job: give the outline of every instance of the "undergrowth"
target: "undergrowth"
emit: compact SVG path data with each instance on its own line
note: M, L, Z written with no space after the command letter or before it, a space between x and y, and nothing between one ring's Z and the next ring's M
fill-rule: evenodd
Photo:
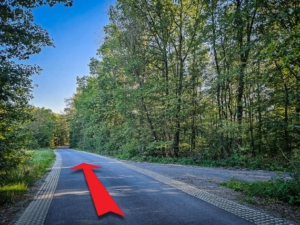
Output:
M39 150L26 151L26 158L24 162L17 168L5 173L5 179L1 181L0 188L0 205L13 202L22 196L26 192L28 187L34 184L34 182L44 174L46 173L49 166L53 163L55 159L55 155L52 149L45 149Z
M141 161L155 163L171 164L194 165L198 166L213 167L242 168L253 169L253 170L257 169L261 169L273 171L291 171L289 165L285 165L281 162L275 160L269 159L263 159L258 157L254 159L250 160L244 160L239 157L232 156L232 157L225 159L220 159L214 160L210 159L190 158L181 157L177 158L169 157L161 157L145 156L141 157L137 156L130 157L129 155L121 155L110 155L117 158L141 162Z
M274 201L284 202L293 205L300 206L300 181L296 179L285 180L281 178L282 179L277 179L265 182L261 181L249 182L232 179L230 181L221 183L221 185L243 193L247 195L246 199L254 197L260 197Z

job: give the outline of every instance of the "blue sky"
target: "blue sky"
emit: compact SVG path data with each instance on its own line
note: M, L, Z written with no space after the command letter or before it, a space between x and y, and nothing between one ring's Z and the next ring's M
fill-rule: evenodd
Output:
M76 90L76 77L90 74L88 66L91 57L95 57L97 48L99 47L104 38L103 27L108 24L109 20L107 13L110 5L114 4L114 0L74 0L74 5L71 7L65 7L61 4L55 6L51 8L44 6L34 10L35 22L47 30L53 40L56 47L45 47L40 54L34 55L25 63L39 65L43 70L41 74L32 76L34 84L38 85L33 92L34 98L30 103L37 107L43 107L48 108L57 113L63 112L65 105L64 99L72 96Z

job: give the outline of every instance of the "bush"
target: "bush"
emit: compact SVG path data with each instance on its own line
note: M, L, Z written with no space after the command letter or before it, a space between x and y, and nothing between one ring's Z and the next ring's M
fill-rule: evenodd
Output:
M27 187L33 185L36 180L42 176L46 172L48 168L55 159L55 155L52 149L44 150L26 151L26 158L20 166L7 172L4 180L3 178L0 187L0 205L7 203L13 202L20 197L27 191Z
M259 181L251 182L241 181L233 179L228 182L221 183L221 185L243 193L250 197L260 197L277 201L285 202L290 204L300 206L300 184L299 180L293 179L289 180L285 180L281 178L282 179L277 179L270 181L265 182Z

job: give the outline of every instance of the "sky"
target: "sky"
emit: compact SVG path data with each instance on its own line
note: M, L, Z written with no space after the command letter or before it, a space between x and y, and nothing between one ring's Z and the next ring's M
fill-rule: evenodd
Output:
M34 9L35 23L40 25L47 30L54 43L55 47L47 47L43 48L41 53L32 56L26 63L31 65L35 64L41 67L43 70L40 75L34 75L32 78L34 84L38 85L33 92L34 98L30 103L37 107L43 107L51 109L54 113L62 113L65 107L65 99L72 97L76 90L76 77L90 74L88 66L91 57L96 57L96 52L103 40L104 36L103 27L108 24L109 20L108 11L110 5L114 4L114 0L74 0L73 7L64 7L62 3L53 7L45 6Z

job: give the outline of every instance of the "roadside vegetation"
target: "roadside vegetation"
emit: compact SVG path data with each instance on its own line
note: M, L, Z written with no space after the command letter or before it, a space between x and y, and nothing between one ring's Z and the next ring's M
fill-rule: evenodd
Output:
M16 168L7 172L1 172L2 179L0 184L0 206L8 203L12 203L18 200L25 194L29 187L33 185L36 180L40 178L44 174L45 174L55 160L55 155L52 149L42 149L38 150L25 151L24 154L22 163Z
M299 178L295 178L290 180L281 179L277 179L265 182L260 181L252 182L241 181L234 179L227 182L221 183L221 185L243 193L247 196L244 200L250 203L257 203L253 197L259 197L269 201L282 202L297 206L300 206L300 185Z
M150 156L146 157L141 157L135 156L131 157L127 155L110 155L116 158L135 161L144 162L170 164L194 165L196 166L213 167L238 168L245 168L255 170L260 169L272 171L286 171L284 172L294 171L294 167L292 167L289 163L276 161L268 159L264 159L260 157L254 158L256 159L250 158L245 158L238 156L233 156L229 158L216 160L209 159L205 159L193 157L188 158L182 157L177 158L171 157L154 157Z
M47 6L51 7L61 3L67 6L72 6L73 0L34 0L30 1L18 0L8 0L0 2L0 174L1 202L13 200L18 193L24 191L32 183L31 179L35 179L39 174L43 172L42 168L47 167L44 161L44 154L40 157L34 153L23 151L27 149L35 149L49 147L53 147L65 141L62 130L59 130L60 124L65 122L63 116L54 114L51 110L34 108L29 103L33 96L32 93L34 87L31 77L36 74L40 74L41 68L37 65L28 65L28 60L32 55L40 53L43 47L50 46L54 46L53 41L45 29L35 23L33 10L38 7ZM28 160L33 156L33 161ZM42 161L36 164L38 160Z
M32 184L41 174L45 172L45 169L54 156L53 150L55 147L64 145L68 143L68 136L69 138L68 127L65 115L62 115L54 113L49 109L42 108L30 107L27 112L30 119L23 121L23 124L19 126L20 129L14 131L15 143L8 143L12 146L17 146L21 148L14 152L14 154L6 155L7 158L1 161L1 156L0 159L0 189L2 198L1 198L0 202L7 202L10 198L12 202L15 197L13 196L18 196L18 193L22 194L22 192L27 190L27 186ZM0 145L1 147L9 147L7 146ZM35 149L43 149L41 150L33 150ZM1 145L1 136L0 138L0 143Z

